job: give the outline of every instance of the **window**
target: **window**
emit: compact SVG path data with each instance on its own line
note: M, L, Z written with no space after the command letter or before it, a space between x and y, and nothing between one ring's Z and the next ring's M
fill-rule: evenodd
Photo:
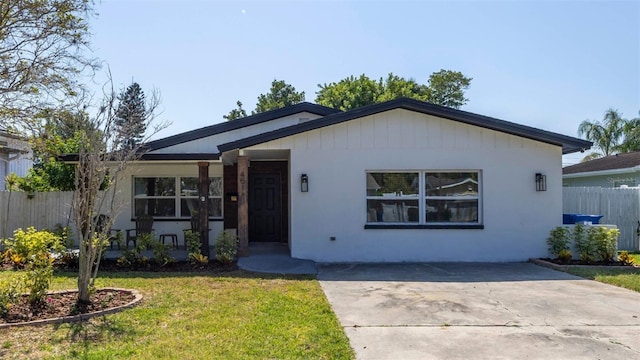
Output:
M148 214L158 218L190 218L194 212L198 207L198 187L199 181L197 177L134 177L134 194L133 209L136 216L142 214ZM215 218L222 218L222 177L211 177L209 181L208 212L210 217Z
M367 172L366 177L367 207L367 223L415 224L436 225L459 224L480 224L480 171L413 171L411 172Z

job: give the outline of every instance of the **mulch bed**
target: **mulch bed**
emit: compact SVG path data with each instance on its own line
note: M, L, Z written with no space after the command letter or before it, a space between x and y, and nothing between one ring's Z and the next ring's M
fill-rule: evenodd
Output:
M26 322L71 316L92 313L125 305L131 302L135 299L135 295L129 291L110 289L102 289L94 292L90 297L91 303L86 306L86 309L81 310L76 307L77 291L71 291L51 293L46 296L45 302L37 306L33 306L29 303L27 295L22 295L18 302L11 306L6 317L0 317L0 324Z
M209 261L208 265L200 266L195 266L186 261L178 261L162 266L152 261L151 261L144 265L140 265L129 267L123 267L118 264L117 260L105 259L100 262L99 272L120 272L139 271L162 272L196 272L221 273L237 270L236 262L229 265L223 264L217 261ZM77 271L77 267L71 268L62 266L58 269L73 271Z
M598 261L591 262L587 262L580 260L575 259L568 262L563 262L557 259L543 258L541 260L559 265L576 265L599 266L605 266L603 267L612 266L617 266L615 267L626 266L633 267L633 265L626 265L620 262Z
M0 325L29 322L33 321L58 318L83 314L88 314L115 308L128 304L135 299L135 295L128 291L113 289L100 289L90 296L90 302L84 310L76 308L77 296L77 291L56 292L47 295L45 302L36 306L29 304L28 295L23 295L16 304L12 305L5 317L0 317ZM238 269L236 262L228 265L215 261L211 261L207 264L202 266L195 266L185 261L176 262L162 266L152 261L142 265L127 267L120 266L116 260L106 259L100 262L99 272L128 272L133 271L203 273L217 274L234 271ZM77 264L70 265L59 263L55 265L55 271L66 271L77 272ZM6 262L0 264L0 271L11 271L12 267Z

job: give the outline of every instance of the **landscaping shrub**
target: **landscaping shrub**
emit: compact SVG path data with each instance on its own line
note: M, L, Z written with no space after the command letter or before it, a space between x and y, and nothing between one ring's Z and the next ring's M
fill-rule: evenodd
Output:
M148 265L149 259L142 255L142 251L144 251L149 243L150 242L151 234L142 234L137 238L136 245L131 248L122 248L122 254L117 260L117 265L126 268L137 266L144 266Z
M175 258L174 258L169 255L169 252L173 245L167 245L162 243L153 236L149 241L151 247L153 251L154 257L154 261L162 267L175 262Z
M77 251L68 250L61 253L59 257L56 259L55 264L62 267L66 269L72 269L77 270L79 266L79 255Z
M70 226L63 226L62 224L58 223L49 231L59 237L62 243L63 244L68 248L72 248L74 244L74 241L72 235L72 231Z
M23 292L24 280L21 276L13 276L12 278L5 280L0 280L0 317L4 317L7 315L8 311L13 304L17 301L21 293Z
M238 241L238 237L227 232L223 231L217 236L214 246L215 256L218 261L224 264L229 264L233 262L236 256L237 252Z
M24 286L29 293L29 300L32 305L35 305L43 303L53 276L53 260L51 253L58 253L62 251L64 247L61 241L60 237L48 231L38 231L31 227L24 231L18 228L14 233L14 237L5 241L5 243L11 252L11 256L14 267L23 265L26 270L26 275L24 279Z
M6 247L11 250L13 254L17 254L28 260L35 255L41 253L56 253L62 251L64 247L61 241L60 237L46 230L38 231L34 227L29 227L26 231L19 229L15 230L13 238L5 240Z
M595 246L595 251L598 259L607 262L613 262L617 253L617 241L619 234L619 229L608 229L604 227L590 227L588 233L588 237L591 238L590 242L593 242Z
M549 237L547 239L548 249L551 255L556 258L559 258L560 253L564 250L568 251L570 250L571 236L570 232L568 228L561 226L559 226L551 230Z
M48 253L40 253L35 256L28 263L26 267L25 287L29 290L29 302L33 305L38 305L44 303L53 275L53 259Z
M622 251L619 256L618 259L621 263L623 265L633 265L634 263L634 258L630 255L628 251Z
M189 261L191 265L199 268L204 268L208 263L208 257L199 253L197 254L190 254L189 257Z
M579 255L581 260L585 262L591 262L595 261L596 257L596 245L594 240L592 236L589 236L587 228L582 224L576 224L573 230L572 236L574 241L575 247Z
M564 264L568 264L572 259L573 257L571 251L567 249L561 249L559 253L557 258L560 262Z
M185 236L188 253L188 258L190 263L194 266L203 267L208 263L208 257L202 255L201 250L200 234L198 232L190 230L185 231Z

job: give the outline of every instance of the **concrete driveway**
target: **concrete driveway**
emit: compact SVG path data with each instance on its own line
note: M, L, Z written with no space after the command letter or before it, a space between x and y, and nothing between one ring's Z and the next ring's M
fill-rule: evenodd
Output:
M640 293L584 279L527 263L430 263L426 264L342 264L318 266L318 278L359 359L640 359Z

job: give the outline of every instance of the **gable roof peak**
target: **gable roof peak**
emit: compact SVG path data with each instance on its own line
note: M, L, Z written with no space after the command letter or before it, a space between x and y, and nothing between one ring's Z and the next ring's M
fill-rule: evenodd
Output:
M146 150L152 151L176 145L210 136L245 127L258 124L299 113L306 112L322 116L342 112L339 110L308 102L303 102L285 107L247 116L246 117L215 124L149 142L144 145Z

